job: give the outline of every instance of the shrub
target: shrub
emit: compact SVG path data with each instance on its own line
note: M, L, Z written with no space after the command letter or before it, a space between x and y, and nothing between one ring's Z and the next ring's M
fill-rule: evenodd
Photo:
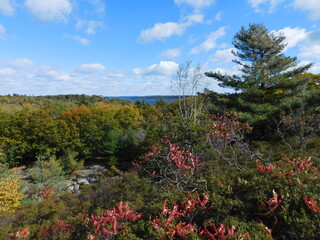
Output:
M20 204L20 200L22 200L24 196L21 192L20 189L20 180L11 173L9 171L6 167L6 166L0 163L0 212L11 212L15 211Z

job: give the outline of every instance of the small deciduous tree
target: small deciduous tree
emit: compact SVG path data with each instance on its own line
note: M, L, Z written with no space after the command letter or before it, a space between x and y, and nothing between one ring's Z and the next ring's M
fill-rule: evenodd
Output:
M196 122L198 116L201 109L201 104L198 99L196 95L203 83L204 76L201 65L199 64L192 68L191 67L192 62L187 60L184 64L180 64L178 69L176 73L172 77L172 87L175 92L179 95L179 116L185 119L190 119L194 122Z
M303 91L300 96L293 97L291 100L292 104L284 110L280 112L278 117L274 118L276 125L277 134L285 144L289 147L290 151L298 150L302 152L306 150L306 146L312 141L314 137L319 135L320 131L320 110L318 105L320 98L320 91L316 94L311 94L307 91Z
M20 180L10 172L4 164L0 163L0 212L13 212L20 204L20 200L24 199L24 196L20 190Z
M151 178L152 182L156 183L164 190L174 187L183 192L190 190L196 190L202 185L206 186L206 181L204 180L198 179L197 172L202 165L199 161L197 154L186 148L177 142L178 137L176 136L167 135L163 137L161 146L153 145L151 148L151 152L144 156L143 160L138 162L132 163L136 166L140 166Z
M252 128L248 124L241 122L238 114L234 113L226 113L222 115L217 114L213 116L213 122L210 130L208 134L208 140L211 147L217 154L219 158L227 162L231 165L234 166L240 170L244 170L241 165L244 161L259 159L263 159L262 158L261 154L253 152L250 148L248 143L245 140L245 133L250 132Z

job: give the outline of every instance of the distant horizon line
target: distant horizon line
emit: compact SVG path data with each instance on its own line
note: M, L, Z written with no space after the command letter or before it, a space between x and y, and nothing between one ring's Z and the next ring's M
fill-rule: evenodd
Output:
M71 95L76 96L76 95L80 96L84 95L85 96L96 96L108 98L116 98L125 97L129 98L138 97L177 97L180 95L132 95L124 96L126 95L115 96L111 96L105 95L107 96L102 95L92 94L56 94L38 95L32 95L22 94L12 93L14 94L9 94L3 95L5 94L0 95L1 96L20 96L35 97L39 97L56 96L64 96ZM187 96L193 96L191 95L184 95Z

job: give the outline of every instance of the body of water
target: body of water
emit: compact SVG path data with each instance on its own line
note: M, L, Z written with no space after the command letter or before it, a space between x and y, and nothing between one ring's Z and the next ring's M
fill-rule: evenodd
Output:
M140 101L144 101L148 103L149 104L155 104L157 100L162 99L163 99L168 103L170 103L180 98L178 97L180 96L122 96L118 97L111 97L109 98L119 99L127 101L135 102L139 100Z

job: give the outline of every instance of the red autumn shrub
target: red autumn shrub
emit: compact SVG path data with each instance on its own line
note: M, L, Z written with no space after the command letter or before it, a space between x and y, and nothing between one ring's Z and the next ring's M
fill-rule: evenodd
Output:
M37 235L38 237L37 239L41 240L58 239L56 238L63 239L69 239L76 230L75 226L74 225L70 223L66 223L66 222L62 220L58 220L51 226L44 226Z
M194 198L189 192L188 198L184 199L181 205L177 204L173 204L173 208L168 208L167 201L164 202L162 212L160 217L150 218L150 222L153 228L158 231L161 235L163 239L175 239L179 237L186 238L192 233L197 231L197 228L192 221L197 213L198 215L200 210L207 210L211 208L213 204L207 206L209 203L209 194L203 194L202 200L198 192Z
M239 114L233 113L226 113L222 115L217 114L213 116L213 122L211 126L210 132L208 134L208 140L211 147L216 153L219 158L227 162L231 165L234 166L240 170L243 170L242 163L249 160L261 159L260 154L254 152L250 149L249 145L245 140L245 134L251 132L252 128L246 123L241 122Z
M151 152L145 155L142 161L133 163L135 166L140 167L148 174L154 183L158 184L162 188L166 190L168 186L175 187L180 191L184 192L188 190L193 190L199 187L200 184L205 184L205 181L198 179L196 173L203 164L200 164L197 154L186 148L182 146L177 141L178 137L169 135L163 137L161 146L155 145L151 146Z
M320 207L315 199L311 198L309 198L305 196L303 199L305 203L308 207L310 209L314 212L317 213L319 212L320 214Z
M20 231L18 231L14 233L8 234L11 236L17 239L26 239L29 235L30 234L29 229L27 226L26 228Z
M118 205L111 210L104 210L104 213L101 215L92 214L91 217L91 222L95 230L94 231L96 235L111 236L113 235L117 235L118 234L126 231L126 229L124 229L124 223L130 221L134 221L138 220L141 216L141 214L139 213L135 213L129 206L128 202L123 203L122 200ZM95 235L91 234L90 233L89 237L94 237Z

